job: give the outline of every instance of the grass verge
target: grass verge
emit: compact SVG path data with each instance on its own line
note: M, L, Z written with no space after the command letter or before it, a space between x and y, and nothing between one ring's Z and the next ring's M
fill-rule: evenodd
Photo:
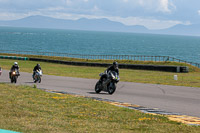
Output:
M197 133L200 131L200 127L194 126L190 126L168 120L166 117L147 114L142 113L138 111L128 109L114 106L103 102L81 97L76 97L72 95L48 93L33 87L23 86L19 86L4 84L0 84L0 129L4 129L16 131L20 132L33 133L31 132L38 133L45 132L51 133L60 132L58 133L71 132L117 132L121 133L130 132L153 132L164 132L168 133L170 132L193 133Z
M107 60L93 59L95 60L87 59L70 58L66 57L50 56L34 55L15 54L4 53L0 53L0 55L11 56L12 56L29 57L30 59L30 57L35 58L47 59L56 60L68 61L81 62L100 63L108 63L112 64L113 60ZM154 65L166 65L183 66L187 66L189 67L189 71L192 72L198 72L196 71L200 72L200 69L191 65L184 63L175 62L163 61L158 62L150 61L141 61L125 60L116 60L118 63L123 64L137 64Z

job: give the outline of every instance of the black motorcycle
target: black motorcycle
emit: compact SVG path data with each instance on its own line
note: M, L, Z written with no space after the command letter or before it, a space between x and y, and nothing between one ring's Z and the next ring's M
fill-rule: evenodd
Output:
M120 79L118 75L115 71L110 71L107 73L100 73L99 76L101 77L103 76L107 78L102 78L103 81L100 82L100 81L97 82L95 86L95 91L96 93L100 93L101 91L105 91L109 93L109 94L113 94L114 93L116 89L116 85L119 81Z
M19 71L17 71L16 69L10 72L10 77L11 83L17 83L17 79L19 75L20 77Z

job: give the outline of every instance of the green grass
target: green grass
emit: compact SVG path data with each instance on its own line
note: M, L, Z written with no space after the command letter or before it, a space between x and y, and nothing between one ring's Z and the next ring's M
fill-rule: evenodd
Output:
M107 103L90 99L89 98L77 97L70 95L65 94L65 95L50 93L45 92L34 87L23 86L19 86L4 84L0 84L0 129L10 130L27 133L51 133L82 132L101 132L126 133L135 132L133 133L142 132L154 133L160 132L165 133L163 132L170 133L172 132L177 133L197 133L200 131L200 127L196 126L190 126L183 124L171 121L169 121L166 117L147 114L142 113L138 111L123 108L108 104Z
M58 60L68 61L83 62L101 63L108 63L112 64L113 60L102 60L98 59L94 60L86 59L70 58L66 57L50 56L34 55L29 55L17 54L1 53L0 54L0 55L13 56L27 57L47 59ZM191 65L183 63L176 62L162 61L158 62L148 61L141 61L125 60L116 60L118 63L123 64L138 64L155 65L166 65L183 66L187 66L189 67L189 71L192 72L196 72L196 71L200 72L200 69Z
M136 70L120 69L120 81L134 82L141 83L161 84L166 85L186 86L195 87L200 87L200 73L198 69L194 71L192 71L188 73L176 73L168 72L154 71ZM18 60L17 63L18 61L20 67L20 71L22 71L32 73L33 67L38 63L40 63L44 74L61 76L76 77L93 79L97 79L99 78L98 74L104 71L107 68L99 67L94 67L74 66L66 65L42 62L26 61ZM0 60L0 66L4 69L5 69L9 70L15 60L1 59ZM174 75L178 75L178 81L174 80Z

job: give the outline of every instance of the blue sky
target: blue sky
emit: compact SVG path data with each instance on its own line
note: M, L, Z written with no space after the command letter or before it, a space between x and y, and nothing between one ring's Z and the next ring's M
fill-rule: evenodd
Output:
M200 23L200 0L0 0L0 20L11 20L23 18L32 15L42 15L56 18L65 19L71 19L75 20L83 17L91 19L94 18L107 18L107 19L120 22L126 25L142 25L150 29L161 29L170 27L177 24L184 24L186 25Z

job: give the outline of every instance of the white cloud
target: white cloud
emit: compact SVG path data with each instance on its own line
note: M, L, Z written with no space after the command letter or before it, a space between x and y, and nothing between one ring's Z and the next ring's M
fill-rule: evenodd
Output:
M125 3L129 1L130 0L123 0L124 3L125 1Z
M144 5L144 0L139 0L139 4L142 5Z
M198 14L200 15L200 10L198 10Z
M158 10L166 12L170 12L170 11L168 7L169 5L169 1L167 0L160 0L159 3L160 4Z
M65 9L62 7L47 7L49 8L39 9L39 11L61 11Z
M176 9L176 6L169 0L160 0L160 9L161 11L170 13L172 10L172 9Z
M0 20L14 20L19 19L33 15L44 15L42 13L38 11L34 11L34 12L23 13L19 13L5 12L0 12Z
M20 17L20 15L15 14L17 13L12 13L0 12L0 20L10 20L19 19ZM22 16L23 18L23 15Z
M173 10L171 9L176 9L176 7L171 0L147 0L149 1L145 0L139 0L138 2L140 6L141 6L145 9L153 11L154 10L157 12L169 13Z
M186 22L177 21L173 20L161 20L153 18L149 18L135 17L129 17L125 18L117 17L109 17L111 18L107 18L111 20L120 22L126 25L142 25L148 28L149 29L163 29L168 28L177 24L186 24Z
M97 5L95 5L92 10L95 11L99 11L99 7L98 9Z
M66 4L69 5L73 4L72 3L72 1L70 0L66 0Z

